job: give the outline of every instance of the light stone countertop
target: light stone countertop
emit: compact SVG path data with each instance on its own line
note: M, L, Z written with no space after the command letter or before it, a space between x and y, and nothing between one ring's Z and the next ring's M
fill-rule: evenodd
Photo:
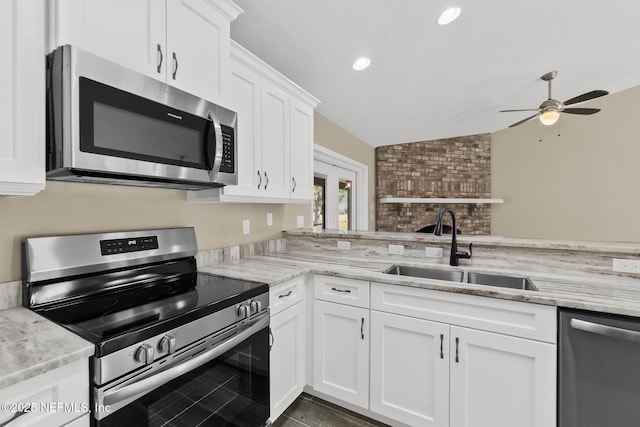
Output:
M18 307L0 311L0 389L9 386L44 373L77 360L85 359L94 354L94 345L26 308Z
M348 278L442 291L564 307L627 315L640 317L640 280L631 280L614 277L588 278L574 276L570 273L563 275L500 269L483 268L478 266L468 267L461 266L456 268L491 273L522 275L529 277L539 290L529 291L497 287L384 274L386 270L396 263L415 266L428 266L438 268L449 268L440 264L430 264L425 262L403 261L385 259L359 258L297 251L268 256L258 256L206 267L199 269L204 272L248 280L265 282L273 286L308 273L340 276Z
M587 278L574 276L570 273L564 275L552 274L545 275L537 271L528 271L483 268L479 266L459 268L488 272L526 275L534 281L539 291L526 291L487 286L467 284L384 274L395 262L407 265L449 268L441 264L367 256L360 257L297 250L288 252L237 260L200 268L204 272L242 279L263 282L273 286L308 273L328 275L428 289L564 307L635 316L640 317L640 280L622 279L618 277ZM70 332L27 309L18 307L0 310L0 388L6 387L76 360L90 357L94 351L93 345ZM7 286L10 294L7 299L17 299L13 287ZM630 245L626 249L631 253L636 251L638 245ZM590 250L583 243L570 247ZM612 250L619 251L621 247L617 246ZM500 239L487 238L493 242ZM503 242L510 245L517 242Z

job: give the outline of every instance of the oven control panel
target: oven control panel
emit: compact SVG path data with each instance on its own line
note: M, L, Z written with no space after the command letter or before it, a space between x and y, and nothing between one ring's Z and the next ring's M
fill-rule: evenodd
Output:
M157 236L148 236L144 237L130 238L121 239L100 240L100 246L102 256L133 252L143 251L147 250L158 249L158 240Z

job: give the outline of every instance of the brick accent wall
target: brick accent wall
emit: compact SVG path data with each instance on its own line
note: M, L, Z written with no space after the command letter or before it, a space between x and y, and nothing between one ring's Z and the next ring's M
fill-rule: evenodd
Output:
M455 212L459 228L462 234L490 235L491 213L491 206L487 204L476 205L468 204L445 205L441 204L413 204L379 203L380 198L392 197L485 198L491 198L491 134L481 134L453 138L376 147L376 181L377 209L376 230L381 231L414 232L421 228L435 223L438 213L445 207L449 207ZM444 224L450 224L448 215Z

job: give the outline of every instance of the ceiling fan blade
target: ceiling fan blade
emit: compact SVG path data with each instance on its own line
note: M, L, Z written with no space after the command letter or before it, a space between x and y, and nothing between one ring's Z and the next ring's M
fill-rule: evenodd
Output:
M609 94L609 92L602 90L593 90L595 91L588 92L570 99L564 102L564 105L569 105L593 99L604 96Z
M515 112L532 111L538 111L538 109L511 109L509 110L501 110L498 112Z
M517 126L530 120L533 118L538 116L538 113L537 113L513 124L509 126L509 128Z
M600 109L592 108L565 108L562 112L571 114L588 115L594 114L600 111Z

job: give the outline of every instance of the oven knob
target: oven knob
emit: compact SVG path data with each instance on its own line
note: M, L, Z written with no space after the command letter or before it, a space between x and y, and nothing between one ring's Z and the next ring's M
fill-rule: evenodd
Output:
M145 364L149 364L153 363L155 355L154 356L154 351L153 347L147 344L143 344L143 345L139 347L136 351L135 355L135 359L140 362Z
M238 308L237 315L242 318L246 318L249 316L250 312L250 308L249 304L241 304Z
M252 314L258 313L261 309L261 302L259 301L254 301L256 300L252 301L251 301L250 305Z
M176 349L176 339L174 336L170 335L166 335L161 339L160 344L160 350L163 352L167 352L170 354L174 353Z

